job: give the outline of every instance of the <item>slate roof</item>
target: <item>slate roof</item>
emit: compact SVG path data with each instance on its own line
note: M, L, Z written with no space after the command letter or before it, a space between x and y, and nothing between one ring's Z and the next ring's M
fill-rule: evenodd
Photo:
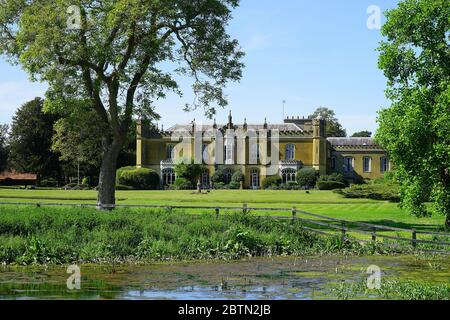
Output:
M290 123L288 124L268 124L266 129L270 130L289 131L294 132L301 132L305 131L295 124ZM167 132L182 131L192 131L192 125L176 125L166 130ZM247 130L260 130L264 129L264 124L247 124ZM213 130L213 125L203 125L202 127L203 131ZM228 125L217 124L217 128L222 129L226 129ZM234 129L243 129L245 125L241 124L242 125L234 125Z
M352 149L365 150L369 149L372 150L378 150L382 151L383 149L378 145L376 143L373 138L350 137L346 137L340 138L331 137L327 139L328 141L334 149L342 150L343 149L348 150Z

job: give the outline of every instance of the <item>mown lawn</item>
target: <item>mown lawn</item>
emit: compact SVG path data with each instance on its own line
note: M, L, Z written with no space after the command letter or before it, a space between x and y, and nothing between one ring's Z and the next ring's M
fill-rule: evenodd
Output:
M359 221L408 228L415 228L419 230L435 230L443 225L444 217L439 215L423 218L418 218L410 215L395 203L365 199L349 199L330 191L319 191L313 190L308 193L304 191L269 191L237 190L215 190L208 193L199 194L192 191L117 191L118 204L146 205L201 206L217 206L242 207L243 203L247 203L249 207L258 208L291 208L295 206L297 209L325 215L346 220ZM87 203L94 204L96 200L96 191L35 190L0 189L0 202L47 202L70 203ZM291 215L290 211L279 211L269 212L253 211L252 214ZM211 213L210 210L184 210L193 213ZM231 212L226 210L221 212L225 214Z

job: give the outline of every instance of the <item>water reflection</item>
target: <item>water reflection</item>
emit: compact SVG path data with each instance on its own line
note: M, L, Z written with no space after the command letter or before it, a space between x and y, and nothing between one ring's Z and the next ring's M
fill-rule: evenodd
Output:
M293 299L300 300L333 298L328 289L331 284L343 281L353 281L361 278L365 274L367 266L375 264L380 266L384 276L393 276L410 278L412 274L425 280L448 281L449 261L442 260L441 271L423 272L426 261L421 262L412 257L306 257L302 258L251 259L246 261L233 262L153 264L149 265L118 265L111 266L81 265L81 290L72 291L67 289L66 282L68 275L65 267L0 267L0 299L191 299L195 300L216 299L248 300L267 299Z

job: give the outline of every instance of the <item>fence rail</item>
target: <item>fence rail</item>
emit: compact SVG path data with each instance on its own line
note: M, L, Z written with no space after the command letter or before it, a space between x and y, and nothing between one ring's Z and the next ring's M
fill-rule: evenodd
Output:
M285 220L297 220L301 222L305 230L322 235L335 236L338 231L344 239L366 242L377 242L377 238L395 240L401 242L409 242L413 248L417 248L417 244L432 244L438 246L450 246L450 242L438 240L426 240L417 238L418 234L434 236L446 237L450 238L450 233L422 231L418 230L379 225L356 221L345 220L300 210L295 207L289 208L275 208L249 207L244 203L242 207L204 206L161 205L138 205L128 204L102 205L101 209L128 208L137 208L160 209L170 210L181 209L189 209L210 210L219 219L221 210L238 211L246 213L263 211L268 212L290 212L292 216L270 216L254 215L255 217ZM62 203L40 202L35 203L25 202L0 202L0 205L34 206L41 207L48 206L91 207L97 207L97 204L77 203ZM396 236L381 234L376 231L394 231L412 234L410 238L406 238L402 236ZM356 233L371 236L371 241L348 237L348 233ZM448 249L443 251L422 249L428 251L450 253ZM322 228L332 229L331 233L324 230ZM191 214L194 216L202 216L205 214ZM357 226L362 228L354 228L349 226ZM312 217L320 220L315 220L307 217ZM300 217L300 215L308 216L306 217ZM311 225L318 226L313 228ZM397 243L398 246L404 247Z

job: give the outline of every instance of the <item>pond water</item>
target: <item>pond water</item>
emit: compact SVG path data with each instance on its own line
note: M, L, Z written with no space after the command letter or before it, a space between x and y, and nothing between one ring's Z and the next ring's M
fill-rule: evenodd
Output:
M430 259L421 257L405 256L337 257L332 257L311 257L255 258L234 262L207 262L163 263L140 265L80 265L81 277L81 290L69 290L66 283L69 276L66 266L33 267L0 266L0 299L192 299L196 300L227 299L253 300L258 299L294 299L298 300L319 299L335 299L329 288L342 281L360 281L368 277L367 268L374 264L381 269L382 279L391 278L402 280L414 280L435 283L448 283L450 275L450 262L448 256Z

